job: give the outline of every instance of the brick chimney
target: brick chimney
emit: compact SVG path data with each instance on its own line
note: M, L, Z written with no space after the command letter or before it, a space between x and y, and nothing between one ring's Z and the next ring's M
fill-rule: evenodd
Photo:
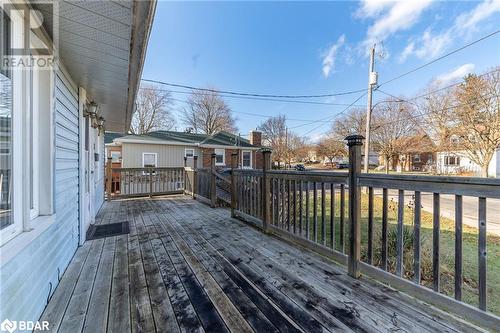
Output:
M262 146L262 132L253 130L251 131L250 132L249 139L251 145L258 146L258 147Z

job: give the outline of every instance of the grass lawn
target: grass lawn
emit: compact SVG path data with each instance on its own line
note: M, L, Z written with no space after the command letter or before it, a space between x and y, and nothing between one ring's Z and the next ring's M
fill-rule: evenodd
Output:
M478 306L478 293L477 289L478 273L478 236L477 229L463 225L463 277L462 300L474 306ZM454 293L454 275L455 229L453 220L441 217L440 250L441 292L453 297ZM500 237L488 234L487 241L487 310L500 316ZM432 268L432 214L421 210L421 270L422 284L432 288L433 275ZM413 279L413 209L406 205L404 213L404 276L409 279ZM389 200L388 219L388 265L390 271L395 272L396 250L397 201ZM375 265L380 266L381 254L382 197L374 196L374 251L373 260ZM366 260L368 232L367 214L368 210L368 195L362 194L362 222L361 226L362 240L362 260ZM329 239L331 234L330 221L330 194L326 192L325 199L326 204L325 215L326 226L325 239L325 245L331 246ZM336 248L339 249L339 233L340 195L336 191L335 208L335 230ZM319 243L322 239L321 214L321 194L318 190L318 216L317 237ZM311 190L310 197L310 226L310 238L313 239L313 196ZM348 237L348 226L346 222L344 240L347 247ZM305 229L305 202L303 208L303 225ZM348 197L346 192L346 218L348 206L347 201Z

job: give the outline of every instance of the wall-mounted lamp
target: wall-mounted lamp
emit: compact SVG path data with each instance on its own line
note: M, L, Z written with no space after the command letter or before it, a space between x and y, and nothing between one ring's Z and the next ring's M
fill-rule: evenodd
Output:
M97 126L99 131L98 135L99 135L105 132L105 125L104 127L105 122L104 118L101 116L100 115L97 119Z
M97 117L98 104L93 101L86 105L86 107L84 111L84 115L85 117L89 117L92 119L98 118Z

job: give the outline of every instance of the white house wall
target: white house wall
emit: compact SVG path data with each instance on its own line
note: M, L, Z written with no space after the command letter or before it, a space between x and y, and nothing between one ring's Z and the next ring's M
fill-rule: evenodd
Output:
M78 246L79 204L79 155L78 146L79 138L78 99L77 88L65 72L58 70L55 85L55 117L53 127L55 135L55 221L42 233L2 266L0 279L1 309L0 317L12 320L37 320L45 307L48 299L58 285L59 279L66 269Z
M199 156L198 161L198 167L201 167L202 159L200 151L197 147L191 146L183 146L160 144L152 144L122 143L122 168L138 168L142 167L142 159L143 153L157 153L157 167L184 167L185 148L191 148L195 149L195 155ZM192 161L188 161L188 166L192 166Z
M444 174L455 174L462 170L466 171L473 172L475 176L481 176L481 167L474 162L469 159L465 153L461 152L437 152L437 172ZM497 149L492 159L488 168L488 176L493 177L500 178L500 149ZM455 166L450 166L445 165L444 161L446 156L456 156L460 158L459 165Z

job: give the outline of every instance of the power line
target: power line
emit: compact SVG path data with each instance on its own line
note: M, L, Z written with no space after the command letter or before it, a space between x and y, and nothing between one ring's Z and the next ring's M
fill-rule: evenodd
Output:
M411 70L401 74L386 81L380 84L379 87L380 87L408 75L428 66L438 61L443 59L460 51L478 43L499 33L500 31L500 30L497 30L493 32L480 38L473 41L461 47L451 51L441 56L421 65Z
M338 117L346 111L353 105L361 99L367 93L365 92L361 95L351 103L351 105L346 107L346 108L339 113L332 116L333 117L328 117L330 118L327 122L323 122L323 123L311 129L302 135L304 135L304 136L321 127L328 123L334 119Z
M255 100L265 101L278 102L292 103L303 104L320 105L335 106L346 106L350 104L345 103L318 102L314 101L308 101L284 99L265 98L246 96L237 96L221 94L221 97L230 98L242 99ZM184 94L192 94L192 92L188 91L171 90L167 89L149 88L142 87L139 89L147 90L167 92L177 93Z
M148 79L141 79L142 81L160 84L175 87L193 90L203 91L224 94L242 96L260 97L269 98L288 98L292 99L299 98L314 98L331 97L347 95L358 93L364 91L364 89L360 89L356 90L341 92L328 94L308 95L283 95L267 94L249 93L232 91L228 91L215 89L203 88L187 85L178 84L165 82L163 81Z

